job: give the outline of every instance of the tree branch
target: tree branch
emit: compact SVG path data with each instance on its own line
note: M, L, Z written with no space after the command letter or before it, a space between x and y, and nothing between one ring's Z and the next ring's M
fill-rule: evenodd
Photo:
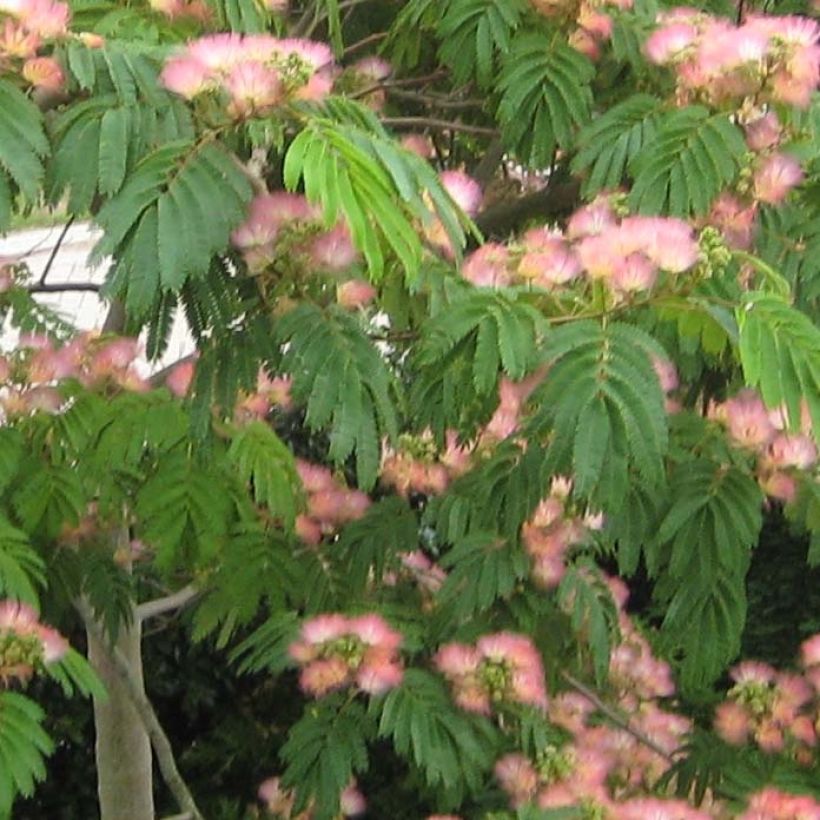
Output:
M589 700L605 717L631 735L640 742L661 756L670 763L675 761L674 753L670 753L645 734L631 726L628 719L606 704L594 691L565 671L560 674L570 686Z
M482 108L485 104L485 100L473 99L466 99L460 100L445 96L408 91L397 88L387 87L386 89L389 95L398 98L428 106L434 108L460 110Z
M72 215L65 224L52 250L40 277L38 285L43 286L50 271L57 255L66 237L69 230L74 223L75 217Z
M136 607L136 618L140 621L144 621L150 618L181 608L191 601L200 594L200 591L192 585L188 585L169 595L142 603Z
M548 185L544 190L521 197L509 203L502 203L488 208L478 214L474 221L484 236L505 236L517 228L520 224L528 219L539 216L544 217L558 216L573 209L577 202L579 191L579 184L575 182Z
M129 663L120 650L110 644L89 607L84 601L78 600L74 604L80 614L87 629L108 652L112 665L125 687L151 741L160 771L166 784L176 800L181 810L193 820L204 820L187 785L178 770L171 745L157 717L155 710L132 673Z
M421 127L434 128L440 130L458 131L480 135L498 136L498 129L471 125L434 118L409 116L407 117L390 117L382 118L381 121L384 125L395 126Z
M92 292L97 293L101 290L101 285L90 282L83 282L79 283L71 282L43 283L42 278L38 283L28 286L27 291L32 294L41 293L68 292Z
M387 32L377 32L367 36L345 48L343 54L345 58L354 52L372 43L379 42L387 37L389 33Z

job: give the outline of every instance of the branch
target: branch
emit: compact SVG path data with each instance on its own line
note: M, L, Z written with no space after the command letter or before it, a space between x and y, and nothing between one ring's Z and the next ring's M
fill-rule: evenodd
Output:
M101 285L90 282L82 282L80 283L70 282L46 283L42 282L45 272L38 283L31 285L27 287L28 292L33 294L40 293L65 292L75 291L78 292L91 292L98 293L101 289Z
M392 117L382 118L381 121L384 125L395 126L423 127L434 128L441 130L458 131L480 135L497 136L499 130L482 126L477 126L433 118L407 116L409 117Z
M517 199L510 203L502 203L490 207L479 213L474 220L481 233L486 237L507 235L525 221L536 216L547 217L561 215L571 210L576 205L579 192L579 185L576 181L548 186L543 190Z
M83 620L87 629L108 652L113 667L126 689L151 741L160 771L166 784L184 813L192 820L204 820L187 785L178 770L171 745L158 719L154 709L132 672L128 661L119 649L109 643L88 605L83 601L77 600L75 606Z
M422 86L439 79L442 79L448 75L445 70L440 69L432 73L418 77L414 77L391 80L383 80L349 95L350 99L359 99L379 90L400 87Z
M187 585L176 592L166 596L148 601L136 607L136 618L141 622L153 617L181 608L194 599L201 592L192 585Z
M421 104L430 107L444 109L466 109L481 108L486 104L486 100L474 99L468 99L460 100L441 95L425 94L393 88L388 86L386 90L390 96Z
M62 244L66 237L69 230L74 223L75 217L72 215L65 224L52 250L40 277L38 284L43 286Z
M387 37L389 33L387 32L377 32L367 36L345 48L343 52L343 56L346 57L358 50L372 43L379 42Z
M670 763L675 761L674 753L670 753L645 734L631 726L628 719L606 704L594 691L565 671L561 671L562 677L570 686L592 702L605 717L631 735L640 742L661 756Z

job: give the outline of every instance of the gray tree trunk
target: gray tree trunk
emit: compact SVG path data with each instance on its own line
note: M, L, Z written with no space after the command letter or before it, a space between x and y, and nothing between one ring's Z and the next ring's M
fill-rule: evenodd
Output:
M101 820L154 820L152 772L152 755L149 737L129 695L110 659L109 651L87 630L89 660L104 683L108 696L106 701L94 700L94 712L96 735L95 754L98 779L98 791ZM144 687L141 653L141 628L136 616L130 626L121 626L115 645L129 663L135 679Z

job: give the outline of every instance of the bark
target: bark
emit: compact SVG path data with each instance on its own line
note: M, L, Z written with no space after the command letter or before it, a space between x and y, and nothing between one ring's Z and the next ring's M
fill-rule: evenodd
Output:
M105 685L108 696L105 701L94 698L94 712L96 735L95 754L98 779L98 792L101 820L154 820L151 744L148 733L127 689L111 660L109 649L99 639L97 630L87 629L89 660ZM128 664L132 676L140 688L144 687L141 653L141 628L139 620L135 617L131 625L121 627L115 646Z

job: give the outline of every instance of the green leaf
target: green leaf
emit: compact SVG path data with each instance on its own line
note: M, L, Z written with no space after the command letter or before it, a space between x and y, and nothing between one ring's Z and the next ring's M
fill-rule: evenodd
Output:
M740 357L746 384L760 389L764 402L771 408L786 407L790 429L800 429L800 406L801 398L806 400L815 430L820 428L820 329L807 315L789 305L781 298L763 293L749 293L736 313L740 333L739 346ZM779 364L774 368L768 363L773 360Z
M276 327L276 342L288 345L281 364L283 372L291 374L293 379L293 396L297 401L306 403L306 423L312 430L328 429L331 437L330 457L341 465L353 451L356 458L358 482L363 489L371 489L377 477L381 437L394 438L397 434L396 402L400 397L398 384L386 365L384 358L353 317L335 306L323 311L315 305L304 303L281 318Z
M690 106L669 112L659 121L655 135L630 160L629 169L634 181L629 197L629 206L643 213L667 213L684 217L692 213L699 215L706 213L717 194L733 181L740 162L747 149L740 129L723 113L713 114L702 106Z
M492 725L485 718L469 714L455 708L442 682L422 669L408 669L401 685L387 695L381 713L378 730L380 737L390 737L397 753L422 771L427 785L444 789L450 803L457 805L469 794L479 789L497 754L498 738Z
M647 94L637 93L608 109L583 129L578 137L579 150L571 164L573 172L577 174L587 171L582 187L582 194L586 197L603 190L616 188L622 184L628 166L644 145L655 138L661 103L657 98Z
M4 516L0 513L0 598L13 598L37 607L38 597L36 586L45 587L45 568L41 559L31 546L28 538L23 532L11 525Z
M519 0L454 0L448 3L439 23L437 33L441 42L439 53L441 61L452 68L454 82L462 86L475 78L480 88L488 89L492 83L499 55L508 52L514 31L519 27L524 9Z
M32 796L36 783L45 779L46 773L44 758L53 751L54 745L42 728L44 713L38 705L28 698L15 692L5 691L0 693L0 816L10 816L13 802L18 795L28 797Z
M252 484L254 499L260 504L265 504L272 515L281 519L288 529L292 529L297 512L300 506L299 490L300 484L292 453L271 428L261 421L253 421L238 429L234 435L227 457L235 464L241 480Z
M4 189L8 189L8 180L12 181L29 200L35 201L44 175L43 159L49 154L49 144L44 131L42 114L37 106L13 85L6 80L0 79L0 175ZM4 221L0 213L0 225ZM1 190L0 199L4 198Z
M354 774L364 772L369 764L366 743L371 728L365 710L359 703L349 702L340 708L336 699L327 698L307 707L302 717L290 729L287 740L281 749L280 755L287 765L282 778L283 786L296 790L296 812L304 810L314 800L313 813L318 820L330 820L338 815L340 793L346 788Z
M521 33L514 38L504 59L497 86L501 96L498 107L498 118L501 124L504 144L522 162L534 168L544 168L552 163L554 151L559 147L569 149L574 142L577 129L587 123L590 117L592 97L589 85L594 74L593 66L587 58L561 40L539 33Z

